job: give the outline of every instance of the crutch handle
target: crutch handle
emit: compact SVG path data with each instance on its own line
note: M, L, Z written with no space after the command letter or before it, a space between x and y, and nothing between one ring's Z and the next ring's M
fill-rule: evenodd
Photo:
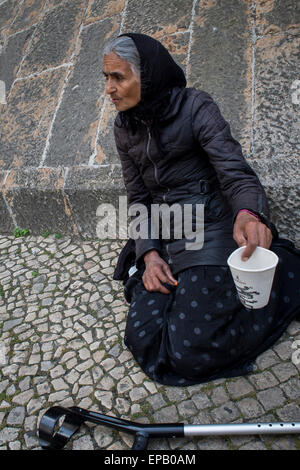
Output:
M48 450L60 450L68 443L71 438L79 429L84 420L79 414L74 414L71 408L66 408L59 406L54 406L47 411L43 416L40 422L39 431L39 439L41 447ZM59 421L64 417L63 423L59 426Z
M60 406L56 406L51 408L42 416L39 427L39 437L40 443L43 449L62 449L79 429L81 424L87 421L98 424L111 427L120 431L135 435L135 439L132 450L146 450L149 438L170 437L180 437L184 436L184 425L180 423L142 424L87 410L75 406L68 408L64 408ZM64 417L63 424L59 421Z

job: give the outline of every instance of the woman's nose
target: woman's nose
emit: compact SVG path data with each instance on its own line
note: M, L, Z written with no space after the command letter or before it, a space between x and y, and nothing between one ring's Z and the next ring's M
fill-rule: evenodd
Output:
M109 94L110 94L116 91L116 87L115 86L109 78L106 83L106 93Z

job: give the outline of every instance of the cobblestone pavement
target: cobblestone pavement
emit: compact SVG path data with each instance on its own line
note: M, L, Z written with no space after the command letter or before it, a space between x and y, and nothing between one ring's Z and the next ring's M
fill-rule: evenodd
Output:
M184 388L163 386L148 379L136 364L123 342L127 308L120 283L112 281L112 275L122 241L101 242L76 240L52 234L46 237L29 237L0 236L0 325L2 329L0 344L0 449L40 449L37 434L39 420L48 407L58 404L65 406L75 405L127 419L145 422L182 422L186 424L300 420L300 407L299 364L292 357L296 340L300 338L300 322L294 321L276 345L257 359L255 372L245 377L226 379ZM186 449L283 449L300 450L300 435L265 436L212 437L151 440L149 449L163 450ZM97 425L83 425L67 446L71 449L129 449L134 439L130 436Z

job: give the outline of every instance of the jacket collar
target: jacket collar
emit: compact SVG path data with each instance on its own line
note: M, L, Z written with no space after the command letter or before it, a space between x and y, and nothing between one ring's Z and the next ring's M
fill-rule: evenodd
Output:
M172 90L169 103L165 110L160 119L161 122L167 121L175 117L178 113L182 104L183 100L185 99L186 93L186 88L180 87L174 87Z

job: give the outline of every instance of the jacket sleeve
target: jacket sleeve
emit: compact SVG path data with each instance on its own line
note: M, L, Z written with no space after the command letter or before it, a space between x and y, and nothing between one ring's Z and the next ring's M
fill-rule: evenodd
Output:
M240 209L247 209L257 214L266 225L270 226L268 204L265 192L256 174L248 164L245 159L242 152L241 145L232 137L229 124L221 114L218 106L208 93L202 92L196 96L193 104L192 113L192 121L194 136L197 141L206 152L219 180L221 190L227 199L232 209L234 221Z
M151 204L152 200L150 192L146 187L140 174L140 172L132 158L130 156L128 150L124 146L125 135L124 134L125 130L118 127L115 121L114 131L116 147L120 158L124 182L127 194L128 202L128 208L133 208L133 205L142 204L147 210L147 217L143 218L141 214L131 217L130 223L133 223L135 218L138 218L139 222L144 224L145 229L147 233L145 238L135 238L136 265L139 267L142 264L144 255L149 251L154 249L161 253L161 244L159 239L151 239Z

